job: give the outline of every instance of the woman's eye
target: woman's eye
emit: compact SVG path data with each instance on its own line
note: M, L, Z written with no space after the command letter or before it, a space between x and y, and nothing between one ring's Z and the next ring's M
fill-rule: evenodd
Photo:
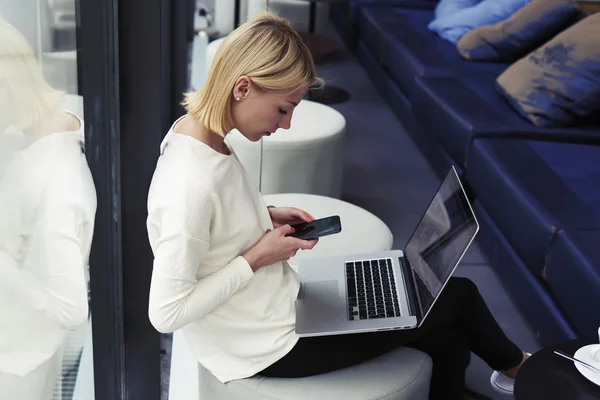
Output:
M283 115L287 115L287 111L283 110L284 109L279 108L279 113Z

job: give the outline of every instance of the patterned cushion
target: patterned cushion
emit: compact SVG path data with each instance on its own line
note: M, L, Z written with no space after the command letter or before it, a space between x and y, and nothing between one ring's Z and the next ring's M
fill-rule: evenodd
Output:
M465 58L471 60L502 61L514 61L522 57L547 41L570 25L574 23L581 13L576 4L575 0L533 0L507 19L493 25L482 26L465 34L457 44L458 51Z
M530 0L483 0L474 6L469 8L464 9L449 15L437 18L428 25L429 29L435 32L440 36L445 39L455 43L466 33L478 27L499 22L507 18L515 12L527 4Z
M587 17L575 24L529 55L510 66L497 80L498 90L521 115L539 127L554 127L569 124L600 109L600 12Z

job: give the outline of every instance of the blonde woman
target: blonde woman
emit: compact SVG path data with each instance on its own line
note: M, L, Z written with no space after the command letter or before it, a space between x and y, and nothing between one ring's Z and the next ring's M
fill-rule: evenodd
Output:
M92 238L96 206L95 189L83 150L83 121L77 116L61 109L63 94L48 85L44 79L30 47L22 35L5 21L0 20L0 135L10 134L22 137L22 147L12 156L0 181L0 399L47 400L60 393L62 347L68 332L82 326L88 320L87 264Z
M474 285L468 280L455 279L444 292L444 306L437 306L437 316L428 317L428 327L415 331L336 336L299 339L295 332L295 302L299 289L298 278L286 261L300 250L312 249L318 241L303 241L287 236L293 223L313 219L307 212L293 208L268 207L225 140L227 133L236 127L249 141L256 141L280 128L288 129L295 108L312 85L321 85L308 49L287 22L271 14L264 14L244 23L227 37L217 54L204 86L196 92L187 94L184 103L188 113L174 123L161 145L160 155L149 193L147 228L155 258L150 293L149 316L152 323L160 332L172 332L181 328L191 349L201 364L223 382L259 374L277 377L295 377L319 374L359 363L402 345L410 345L428 352L434 361L432 398L462 398L465 372L471 348L491 364L513 376L525 355L506 338L485 306Z

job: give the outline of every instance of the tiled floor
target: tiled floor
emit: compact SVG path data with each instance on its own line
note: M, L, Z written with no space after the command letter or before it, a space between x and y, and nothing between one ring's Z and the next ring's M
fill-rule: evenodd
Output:
M162 334L161 337L161 400L168 400L170 372L171 372L171 364L170 366L172 344L173 334Z

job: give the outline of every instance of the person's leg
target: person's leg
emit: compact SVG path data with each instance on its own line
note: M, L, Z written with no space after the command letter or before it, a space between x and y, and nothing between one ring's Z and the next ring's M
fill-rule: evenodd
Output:
M443 300L443 309L447 306L459 312L456 320L464 333L471 350L481 358L493 369L504 371L518 366L523 358L523 353L505 334L491 313L473 282L465 278L452 278L446 287L439 301ZM452 302L457 303L452 306Z
M413 335L404 338L403 332L393 336L384 334L388 332L377 332L373 333L340 335L301 338L293 349L285 356L258 374L269 377L287 378L311 376L333 371L359 364L383 354L401 345L407 340L411 339Z
M465 392L464 387L466 370L469 364L471 354L468 343L461 329L448 324L430 332L426 332L415 340L407 344L407 346L420 350L426 353L431 357L433 364L429 398L433 400L441 399L446 400L463 399Z
M431 398L458 398L463 389L465 373L471 351L478 355L492 367L511 377L515 376L524 359L524 353L511 341L507 338L487 307L477 288L470 280L463 278L451 278L425 321L419 330L418 338L407 344L430 354L434 364L431 391Z
M260 373L265 376L280 377L297 377L314 375L340 369L366 361L402 345L407 345L424 350L434 359L434 367L432 386L442 388L451 384L457 392L459 385L464 385L464 372L468 363L468 354L471 349L493 368L503 370L513 368L522 361L522 353L518 347L507 338L487 308L476 287L470 280L462 278L451 278L422 326L418 329L308 338L301 339L291 352L280 360Z

